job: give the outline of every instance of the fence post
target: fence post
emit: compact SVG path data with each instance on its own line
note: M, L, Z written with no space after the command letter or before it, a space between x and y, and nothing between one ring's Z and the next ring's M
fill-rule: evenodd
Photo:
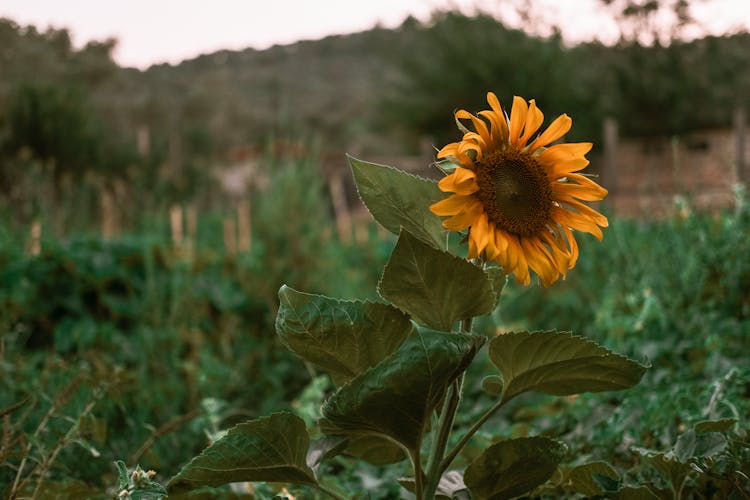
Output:
M196 248L197 220L197 208L193 205L189 205L186 210L186 249L189 260L195 256Z
M32 256L36 256L40 254L41 250L41 239L42 227L41 223L38 219L33 221L30 231L30 235L28 245L28 253Z
M228 255L235 256L237 248L236 227L236 222L234 217L229 216L224 218L223 223L223 235L225 248Z
M604 161L601 174L602 176L602 184L608 189L609 193L608 197L609 203L614 210L616 206L616 200L618 192L617 185L617 163L619 131L617 122L614 118L606 117L603 123L603 141L604 139L603 150Z
M735 108L733 120L735 141L735 159L737 180L742 183L746 183L750 182L750 172L748 172L748 167L746 159L746 147L747 119L744 107Z
M106 187L100 188L101 229L103 239L107 240L116 235L118 226L116 210L115 196L113 192Z
M239 204L237 210L238 234L238 250L241 252L248 252L251 247L251 210L249 202L244 198Z
M340 241L347 242L351 241L352 225L352 220L347 206L345 189L341 174L336 171L329 176L328 182L333 206L336 218L337 230Z
M183 229L183 213L182 208L178 205L173 205L170 209L170 224L172 237L173 247L179 250L182 246L184 234Z

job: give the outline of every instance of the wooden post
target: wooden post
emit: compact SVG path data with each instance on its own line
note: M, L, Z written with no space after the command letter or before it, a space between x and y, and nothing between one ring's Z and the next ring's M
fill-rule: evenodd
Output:
M197 222L197 211L194 205L187 206L186 215L186 251L189 259L193 258L195 254L196 244Z
M228 255L235 255L237 250L236 227L236 223L235 218L230 216L231 217L225 217L223 221L223 235L225 247L226 251Z
M170 223L173 246L176 248L180 248L182 246L184 233L183 232L183 214L182 207L174 204L170 209Z
M115 202L115 197L111 190L105 187L100 190L101 225L102 237L106 240L114 236L117 232L117 220Z
M142 125L137 128L136 135L137 150L140 156L144 157L149 155L151 149L151 145L149 127L146 125Z
M346 242L351 241L352 225L352 220L347 205L344 184L341 175L336 172L330 175L328 180L334 211L336 218L338 236L341 241Z
M39 255L41 251L41 238L42 228L40 220L35 220L32 224L30 232L30 236L28 246L28 253L33 256Z
M248 252L251 247L251 215L249 202L244 198L239 204L237 210L238 234L238 250L241 252Z
M750 183L750 173L746 159L746 149L747 119L744 107L739 107L735 110L733 119L735 142L735 152L736 178L738 182L745 183Z
M617 169L618 141L619 137L618 124L615 119L609 117L604 120L603 126L604 152L604 162L601 174L602 178L601 184L609 190L608 200L613 209L616 207L617 189Z

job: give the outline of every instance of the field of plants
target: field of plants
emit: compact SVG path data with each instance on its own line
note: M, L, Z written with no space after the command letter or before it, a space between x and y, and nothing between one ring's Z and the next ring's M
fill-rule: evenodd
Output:
M254 201L253 248L237 254L225 252L216 218L210 212L199 217L194 255L187 256L172 245L164 213L141 231L107 240L86 233L43 239L39 253L29 253L27 232L7 222L0 229L0 440L0 484L6 498L113 498L126 489L136 498L160 498L162 488L181 468L233 425L283 410L293 412L311 427L320 416L321 403L335 389L328 377L284 348L273 326L279 306L277 292L281 286L338 297L377 299L376 284L396 240L371 225L367 241L339 242L320 176L311 161L278 165L266 192ZM583 236L579 263L562 282L550 288L517 286L509 280L502 293L499 307L474 326L489 337L510 331L559 329L573 332L649 366L639 384L623 391L563 397L522 395L488 420L457 458L467 464L489 443L501 437L549 436L568 445L559 468L534 494L541 497L676 498L748 498L750 466L750 210L741 188L737 190L736 210L720 214L691 214L689 201L677 206L671 219L644 222L612 218L602 243ZM407 461L388 466L364 459L339 454L319 465L318 474L326 477L330 488L352 498L401 498L398 478L406 474ZM317 497L321 493L296 484L245 483L175 494L169 498ZM469 371L455 426L466 427L494 401L481 376L489 364L485 349ZM130 474L136 464L149 473Z

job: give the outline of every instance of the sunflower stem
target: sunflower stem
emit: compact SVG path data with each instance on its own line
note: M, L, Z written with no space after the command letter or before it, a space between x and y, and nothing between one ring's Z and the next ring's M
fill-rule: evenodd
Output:
M422 498L429 500L434 498L443 471L441 466L455 417L461 398L464 374L462 373L450 386L447 391L438 421L437 430L433 436L426 475L426 481L423 496L417 496L418 499ZM468 318L461 321L461 333L471 333L473 318Z
M447 469L458 454L478 430L504 403L502 397L499 402L494 405L484 413L466 433L442 461L440 468L441 473Z

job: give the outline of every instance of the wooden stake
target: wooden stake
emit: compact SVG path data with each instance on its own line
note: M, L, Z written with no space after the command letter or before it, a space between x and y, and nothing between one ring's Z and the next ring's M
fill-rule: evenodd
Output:
M28 251L30 255L35 256L39 255L41 251L41 238L42 228L40 220L35 220L32 224L30 232L30 237L28 247Z
M186 211L186 229L187 233L186 238L186 249L188 257L191 259L195 256L197 225L197 208L193 205L189 205Z
M108 188L103 188L100 191L101 227L102 237L106 240L111 238L117 234L117 221L115 197L113 193Z
M170 209L170 222L173 245L176 249L182 247L184 233L183 232L183 209L178 205L173 205Z
M337 225L337 230L340 240L348 243L351 239L352 227L352 220L347 205L344 184L341 175L336 172L329 177L328 182Z
M247 200L242 200L237 209L238 235L238 250L241 252L248 252L251 248L251 218L250 205Z
M232 217L226 217L223 222L223 232L225 248L228 255L235 255L237 250L236 227L236 220Z

